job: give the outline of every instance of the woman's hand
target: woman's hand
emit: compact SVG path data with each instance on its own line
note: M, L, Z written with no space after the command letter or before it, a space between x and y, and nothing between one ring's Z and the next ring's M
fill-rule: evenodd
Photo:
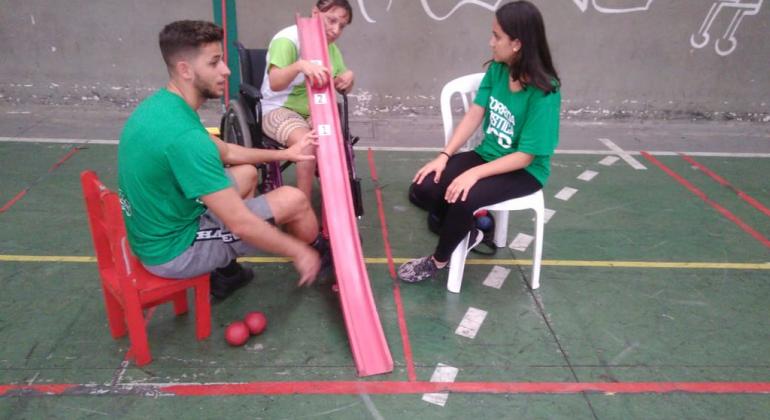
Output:
M336 90L342 94L346 94L352 90L353 84L355 79L354 74L351 70L347 70L338 76L334 80L334 85Z
M474 170L476 168L472 168L467 170L453 180L451 184L448 187L445 193L445 200L449 203L454 203L459 199L465 201L471 188L477 183L480 178L479 177Z
M445 154L441 154L435 158L431 161L427 163L421 168L417 172L412 181L414 183L421 184L425 178L431 173L435 173L434 178L434 182L438 184L440 177L444 170L447 162L449 158Z
M324 87L331 77L331 72L325 67L306 60L300 60L298 63L300 70L310 81L312 86L319 87Z
M304 154L308 151L305 149L313 150L309 147L318 145L318 136L314 130L313 130L306 133L301 139L291 146L284 150L285 154L285 160L294 161L292 162L312 160L316 158L313 154Z

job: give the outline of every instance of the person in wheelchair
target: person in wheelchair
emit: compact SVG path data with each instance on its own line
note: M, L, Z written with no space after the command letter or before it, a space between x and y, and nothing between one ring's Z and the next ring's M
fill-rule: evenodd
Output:
M262 129L265 134L285 146L296 145L311 129L307 90L305 84L306 77L315 85L323 86L331 81L339 93L347 93L352 89L354 82L354 73L346 67L341 53L335 42L341 35L343 31L352 21L352 8L347 0L318 0L312 11L313 16L321 16L324 25L328 46L331 69L299 58L299 48L298 31L296 25L285 28L277 33L269 44L266 61L266 70L261 87L263 120ZM297 162L296 169L297 187L310 198L317 164L312 160ZM315 146L311 145L302 150L307 154L315 154Z
M299 285L313 283L322 265L320 254L328 254L321 244L317 219L305 194L293 187L285 186L253 198L257 175L254 164L272 160L309 161L315 158L302 152L314 144L317 138L313 132L307 132L290 148L279 150L252 149L226 143L210 136L201 122L197 111L206 100L221 97L224 93L226 77L231 73L223 59L223 29L208 21L176 21L165 26L159 35L160 49L169 73L168 85L144 100L134 111L124 126L118 148L118 173L119 193L130 246L147 270L156 275L168 278L185 278L211 272L211 295L222 299L252 279L253 273L236 263L236 256L256 254L260 251L290 257L300 277ZM284 225L287 234L275 225Z

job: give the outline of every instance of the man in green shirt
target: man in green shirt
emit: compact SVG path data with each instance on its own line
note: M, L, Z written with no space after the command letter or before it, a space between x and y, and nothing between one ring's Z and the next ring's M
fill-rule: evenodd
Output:
M302 149L313 145L318 137L311 132L293 146L283 150L250 149L227 143L209 135L196 112L206 100L221 97L230 71L223 60L221 28L207 21L177 21L166 26L159 35L160 48L170 76L167 86L144 100L126 121L118 149L118 170L119 192L129 241L133 251L149 271L162 277L181 278L212 272L212 296L223 298L250 280L254 274L238 265L234 258L263 251L290 257L300 276L299 285L306 285L314 282L321 265L319 251L326 253L328 248L318 234L318 223L306 196L296 188L286 186L253 198L257 179L255 164L276 160L307 161L315 158L302 153ZM277 228L275 224L285 226L287 234Z

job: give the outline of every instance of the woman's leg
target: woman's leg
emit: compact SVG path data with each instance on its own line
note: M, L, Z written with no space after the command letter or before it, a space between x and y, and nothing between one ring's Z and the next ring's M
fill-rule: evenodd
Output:
M540 184L534 177L524 170L518 170L513 172L482 179L471 189L466 200L446 205L444 220L440 235L439 243L433 255L409 261L401 266L398 271L398 275L403 281L410 282L422 281L431 277L440 269L445 267L448 262L452 252L473 226L473 212L478 208L505 200L530 194L542 188ZM445 191L450 182L442 178L439 184L446 182ZM452 179L460 174L453 174Z
M413 183L410 187L410 201L421 208L437 215L442 219L446 211L448 203L444 199L444 195L447 187L456 177L465 171L473 167L485 163L476 152L471 151L457 154L450 158L444 171L438 183L434 179L434 174L430 174L424 178L421 184Z
M514 198L525 196L540 190L542 186L534 177L525 170L519 170L482 179L471 188L466 201L458 201L447 206L442 230L440 234L439 242L434 253L434 258L440 263L449 261L452 252L474 226L474 212L481 207Z

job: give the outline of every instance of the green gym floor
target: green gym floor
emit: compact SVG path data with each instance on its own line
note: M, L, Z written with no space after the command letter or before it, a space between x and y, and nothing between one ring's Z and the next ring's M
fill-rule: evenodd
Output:
M502 247L492 258L471 253L460 295L446 291L446 273L422 284L401 284L392 279L390 266L431 252L437 238L426 229L425 214L409 204L405 192L416 169L436 152L379 149L370 152L379 180L374 182L367 148L357 150L357 164L364 192L365 214L359 224L371 287L395 365L393 373L357 378L338 300L327 281L299 290L291 264L268 256L244 260L257 273L254 282L212 308L212 336L196 342L193 312L176 318L169 304L149 314L148 332L153 362L141 368L126 360L129 340L110 337L78 176L83 169L95 169L109 187L116 187L115 144L4 140L0 143L0 354L0 418L233 418L426 419L430 418L597 419L770 418L770 157L767 153L754 156L650 154L608 153L559 153L553 157L553 174L544 194L551 219L546 223L541 288L529 289L532 244L522 251ZM223 339L224 326L251 310L262 310L270 321L266 332L241 347L229 347ZM470 308L487 312L473 339L454 333ZM532 213L515 211L510 217L509 242L520 233L533 234ZM392 261L388 260L376 192L379 187ZM430 385L431 378L450 372L442 388ZM491 277L503 283L499 289L482 284Z

